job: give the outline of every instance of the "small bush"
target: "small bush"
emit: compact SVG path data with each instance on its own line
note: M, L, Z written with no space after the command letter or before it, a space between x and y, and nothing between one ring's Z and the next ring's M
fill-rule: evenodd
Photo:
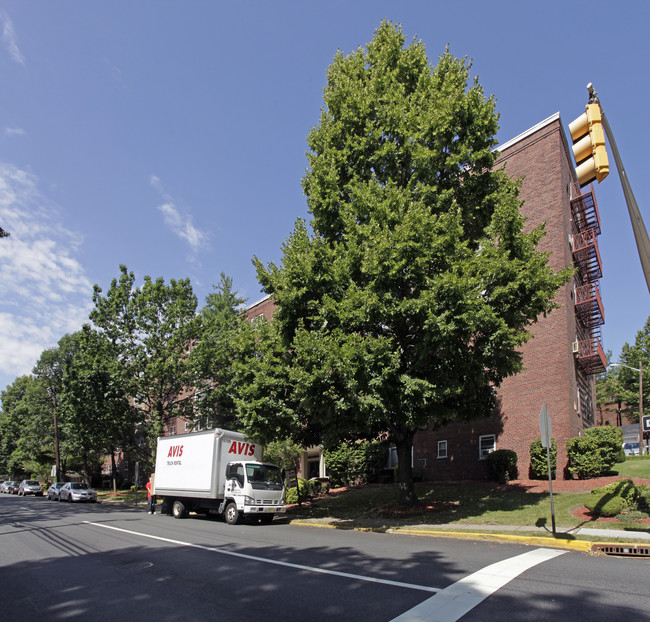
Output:
M592 495L592 497L585 502L585 507L591 512L600 516L611 517L615 516L628 508L628 504L622 497L615 495L606 495L600 496L596 495Z
M600 488L594 489L591 492L592 495L599 496L611 495L623 497L627 504L631 506L635 505L640 496L643 486L637 487L631 479L627 479L614 482Z
M619 427L607 426L585 429L583 436L573 438L568 440L566 445L569 462L568 471L580 479L586 479L608 473L619 458L622 441L622 433Z
M517 453L513 450L505 449L501 449L490 453L486 456L488 475L491 480L502 484L506 484L510 481L516 479L518 474L517 467Z
M298 489L300 492L300 501L303 502L308 500L312 498L312 495L309 494L309 487L308 483L305 479L299 478L297 480L298 484L298 488L294 487L285 489L285 504L295 504L299 502L298 495Z
M530 448L530 453L531 459L529 473L531 479L548 479L548 465L547 452L546 448L542 446L540 437L531 443ZM555 439L551 439L550 455L551 469L551 478L556 479L557 455L557 446Z

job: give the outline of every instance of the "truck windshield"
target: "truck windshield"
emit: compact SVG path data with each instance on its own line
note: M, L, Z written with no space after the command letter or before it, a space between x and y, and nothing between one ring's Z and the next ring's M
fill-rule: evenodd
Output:
M265 490L281 490L283 483L280 469L276 466L264 464L246 464L246 471L247 477L253 489Z

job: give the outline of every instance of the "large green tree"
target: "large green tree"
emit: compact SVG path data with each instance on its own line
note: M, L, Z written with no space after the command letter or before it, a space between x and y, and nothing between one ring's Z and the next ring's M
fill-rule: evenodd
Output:
M93 299L95 306L89 317L110 343L117 355L121 377L139 412L140 437L147 443L136 442L131 449L152 468L157 437L162 435L166 424L174 417L192 418L195 375L189 357L191 345L197 337L199 324L196 317L197 301L192 289L189 279L171 280L167 285L161 277L154 280L145 275L142 287L135 287L135 275L122 264L119 279L114 278L106 295L102 295L102 289L95 284Z
M229 429L239 429L233 383L235 379L238 351L236 345L241 331L246 329L246 318L241 315L241 307L246 301L233 288L233 281L225 273L221 273L219 284L213 286L214 290L206 298L206 303L199 313L201 327L191 353L191 359L196 371L195 392L195 424L208 424Z
M137 421L137 411L129 402L128 386L118 369L119 361L114 347L105 334L85 325L79 335L79 346L75 357L69 361L63 379L61 406L61 420L66 431L69 444L73 446L81 461L83 470L88 478L94 475L104 456L110 455L112 463L113 489L116 489L115 452L120 448L129 446Z
M79 348L79 333L65 334L55 347L49 348L43 351L33 370L34 376L41 381L46 390L50 400L50 424L47 429L52 430L53 452L56 471L55 481L61 481L63 473L61 463L61 448L62 440L61 429L58 418L61 396L63 389L63 377L67 366L75 357Z
M494 167L497 121L494 102L469 75L470 64L446 51L432 70L422 42L407 43L400 27L383 21L370 44L346 56L338 52L328 71L320 122L309 134L308 170L302 182L312 220L310 228L300 220L284 245L281 266L254 258L259 281L279 306L268 352L252 362L265 378L256 378L257 394L250 388L244 414L250 427L332 447L341 441L388 435L398 450L400 503L416 503L411 470L411 450L415 433L422 428L491 415L496 405L496 390L504 378L522 370L520 347L529 337L528 326L554 307L553 298L568 273L555 274L547 265L547 256L536 249L544 227L525 232L516 182Z
M619 360L621 364L626 365L616 368L616 374L620 388L619 394L620 399L625 405L624 411L628 419L633 422L639 422L640 373L634 370L643 368L643 394L644 414L650 413L650 316L642 329L637 332L634 344L624 343Z

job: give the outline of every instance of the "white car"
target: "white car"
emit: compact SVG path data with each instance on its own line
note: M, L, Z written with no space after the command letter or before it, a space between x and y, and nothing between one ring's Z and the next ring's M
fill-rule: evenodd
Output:
M639 449L640 445L639 442L625 442L622 446L626 456L632 456L639 455Z
M86 501L95 503L97 500L97 495L96 491L83 482L66 482L60 489L58 497L60 501L77 502Z
M43 488L39 481L35 480L23 480L20 484L18 492L18 496L25 496L31 494L42 497L44 493Z

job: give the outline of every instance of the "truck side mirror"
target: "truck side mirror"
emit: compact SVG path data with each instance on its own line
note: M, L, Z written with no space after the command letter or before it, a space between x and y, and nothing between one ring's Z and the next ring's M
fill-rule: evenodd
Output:
M229 479L231 475L231 466L229 463L226 467L225 474L226 479Z

